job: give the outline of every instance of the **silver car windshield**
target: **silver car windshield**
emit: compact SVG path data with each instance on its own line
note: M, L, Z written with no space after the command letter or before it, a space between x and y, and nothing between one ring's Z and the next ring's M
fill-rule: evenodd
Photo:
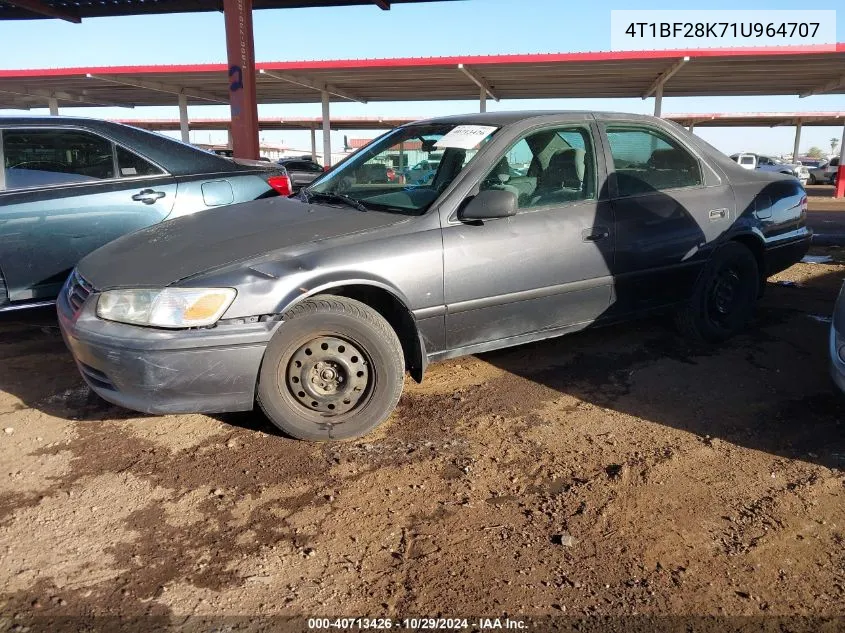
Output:
M303 199L347 204L366 210L380 210L417 215L425 212L439 196L471 162L480 148L492 138L499 128L494 126L462 125L455 123L431 123L405 126L392 131L359 150L351 157L300 192Z

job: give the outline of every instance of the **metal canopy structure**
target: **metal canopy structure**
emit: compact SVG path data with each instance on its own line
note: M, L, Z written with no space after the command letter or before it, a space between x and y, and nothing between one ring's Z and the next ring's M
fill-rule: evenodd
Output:
M331 130L387 130L425 117L386 117L335 117L330 120ZM291 118L259 118L259 131L289 131L316 130L322 127L322 117L295 117ZM149 130L160 131L180 131L180 119L111 119L117 122ZM195 130L212 131L225 131L229 130L231 123L229 119L191 119L191 128Z
M819 127L824 126L838 126L845 125L845 111L835 111L831 112L772 112L750 113L690 113L665 115L664 118L672 120L686 127L768 127L793 126L798 125Z
M788 95L845 94L845 43L839 43L834 51L809 48L713 49L694 51L644 51L309 61L268 62L256 64L256 99L261 104L319 102L324 91L332 101L371 102L476 99L480 94L493 99L600 97ZM175 94L183 94L190 105L229 103L229 67L223 63L163 66L130 66L17 70L0 70L0 107L43 107L52 94L65 106L118 105L129 106L173 105Z
M139 15L144 14L163 14L192 12L215 12L223 10L221 0L33 0L1 0L0 5L0 20L47 18L61 19L77 23L86 18ZM317 2L306 0L253 0L253 9L303 8L318 6L350 6L370 3L386 10L393 4L433 1L428 0L328 0Z
M224 16L228 64L225 68L226 101L230 106L235 157L257 158L259 151L256 76L254 53L253 9L308 7L330 7L360 5L373 5L383 10L389 10L393 4L409 4L434 0L160 0L0 0L0 20L54 18L79 23L83 18L148 14L222 10ZM183 139L188 135L187 108L189 99L200 99L213 102L224 98L218 88L217 95L208 95L202 88L190 87L141 78L144 88L177 95ZM52 115L58 114L58 101L88 105L116 105L108 102L96 102L83 91L81 96L58 90L45 92L40 87L31 91L25 86L21 88L13 85L6 95L46 97ZM328 118L329 98L324 85L311 84L311 88L320 88L324 114L324 119ZM328 128L324 126L324 151L329 154ZM128 84L124 81L121 85L139 88L138 82ZM90 72L88 79L97 79Z
M821 127L845 125L845 110L832 112L784 112L762 113L688 113L666 114L662 117L687 127L770 127L793 126L800 122L803 126ZM384 117L334 117L330 119L331 130L383 130L392 128L428 117ZM263 131L289 131L319 129L322 124L322 117L266 117L259 119L259 129ZM139 119L127 118L112 120L144 129L159 131L180 131L180 119ZM196 130L213 131L227 131L230 126L230 120L219 118L191 119L191 128Z
M663 96L735 96L845 94L845 42L832 46L602 52L269 62L255 64L251 57L228 65L212 64L0 70L0 107L25 108L49 105L52 113L57 113L59 101L68 106L147 106L171 104L178 99L183 140L188 138L187 104L229 103L232 114L231 128L235 156L256 157L259 125L256 104L321 102L324 155L329 156L330 102L342 100L360 102L478 99L481 112L486 108L486 99L654 97L654 114L660 116ZM230 58L245 49L237 30L227 29ZM247 15L241 4L251 0L222 0L225 6L234 5L231 15ZM796 128L796 153L803 121L791 119Z

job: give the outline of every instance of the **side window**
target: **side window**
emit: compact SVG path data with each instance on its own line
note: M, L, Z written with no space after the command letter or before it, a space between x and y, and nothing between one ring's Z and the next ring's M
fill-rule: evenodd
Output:
M595 156L588 129L579 127L548 129L533 133L515 143L496 164L481 182L480 189L501 189L511 191L517 195L519 209L526 209L552 205L558 205L596 198Z
M7 189L96 181L114 177L114 159L112 142L88 132L71 130L39 129L6 129L3 133L3 165Z
M165 173L160 169L139 156L119 146L117 148L117 156L118 166L121 177L153 176Z
M666 135L655 130L640 128L608 127L607 134L613 161L619 195L624 196L677 188L701 185L702 177L698 161L675 141Z

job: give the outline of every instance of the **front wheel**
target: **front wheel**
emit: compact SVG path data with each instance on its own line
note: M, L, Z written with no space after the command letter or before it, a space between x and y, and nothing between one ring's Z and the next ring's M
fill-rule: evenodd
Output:
M708 342L720 342L729 338L744 328L752 316L760 289L760 280L757 260L749 248L739 242L728 242L716 250L696 284L693 297L676 311L676 324L682 333L693 339Z
M284 432L299 439L319 441L350 439L364 435L385 420L394 409L402 392L404 375L404 354L396 333L381 315L365 304L345 297L322 295L303 301L284 315L282 323L268 345L259 374L257 401L271 422Z

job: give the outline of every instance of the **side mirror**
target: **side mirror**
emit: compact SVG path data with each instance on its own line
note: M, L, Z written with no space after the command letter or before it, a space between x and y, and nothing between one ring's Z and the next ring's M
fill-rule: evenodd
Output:
M513 216L517 213L518 205L517 195L511 191L500 189L482 190L465 205L458 213L458 219L473 221L508 217Z

